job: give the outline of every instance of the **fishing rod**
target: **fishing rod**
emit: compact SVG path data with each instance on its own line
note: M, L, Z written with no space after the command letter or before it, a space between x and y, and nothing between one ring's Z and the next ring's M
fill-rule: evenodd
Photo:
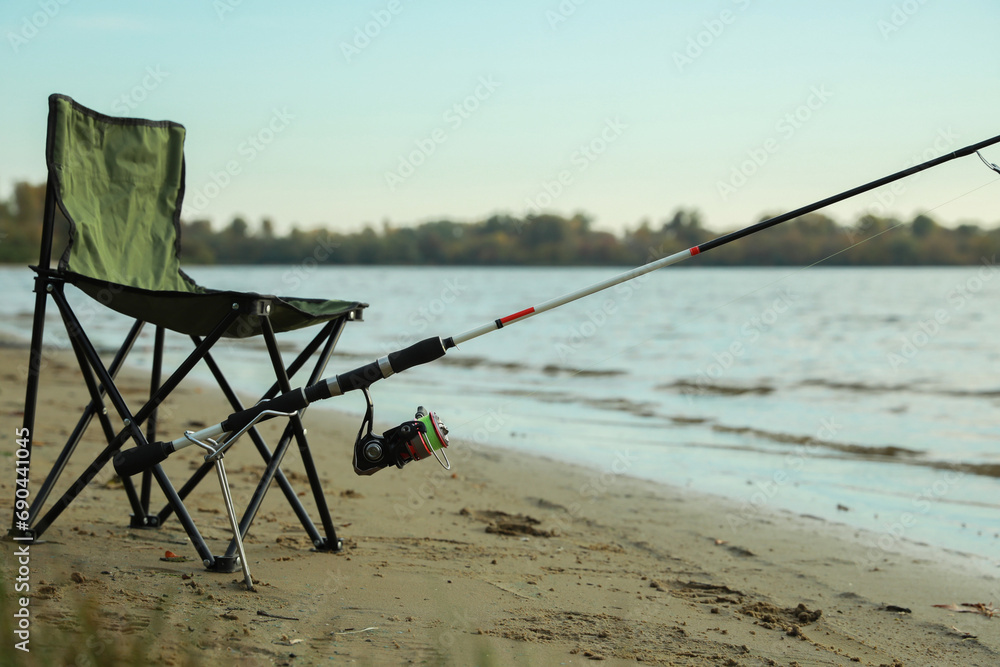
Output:
M290 416L315 401L342 395L350 391L363 390L369 407L355 443L354 466L356 474L369 475L390 465L401 467L410 461L423 459L433 455L445 469L449 467L444 451L448 444L448 430L434 413L418 408L415 418L378 436L372 432L373 404L367 388L377 381L440 358L450 349L470 340L719 247L769 228L950 161L976 153L986 166L1000 174L1000 167L988 161L977 151L1000 142L998 135L799 208L656 260L583 288L494 320L454 336L428 338L343 374L324 379L310 386L296 389L231 415L220 423L196 432L188 432L172 442L156 442L121 451L114 458L115 470L122 476L134 475L160 463L175 451L195 444L209 451L206 460L218 460L230 445L258 422L280 416ZM224 445L216 441L225 437Z

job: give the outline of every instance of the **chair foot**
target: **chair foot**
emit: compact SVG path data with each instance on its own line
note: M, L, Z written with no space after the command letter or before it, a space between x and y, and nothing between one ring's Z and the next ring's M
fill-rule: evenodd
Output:
M310 551L317 552L325 552L338 553L343 551L343 540L340 538L336 538L332 543L326 538L321 538L314 542L314 547Z
M235 556L215 556L212 565L206 564L206 569L214 572L229 573L239 571L241 567L239 557L234 555Z
M159 517L157 515L153 514L142 516L138 516L134 514L130 514L130 528L135 528L139 529L148 528L158 528L161 526Z

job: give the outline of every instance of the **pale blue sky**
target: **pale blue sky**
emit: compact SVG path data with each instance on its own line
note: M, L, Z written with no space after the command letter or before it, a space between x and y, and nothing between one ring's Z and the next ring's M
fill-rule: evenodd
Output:
M729 229L755 221L762 213L786 210L900 169L925 152L927 157L1000 134L1000 3L985 0L843 0L835 2L736 0L686 2L571 0L446 3L427 0L265 3L258 0L216 0L128 3L94 0L5 0L0 7L0 81L2 118L0 192L6 194L15 180L43 181L46 96L60 91L103 113L179 121L187 127L188 193L184 217L208 217L220 225L239 213L255 224L267 214L283 229L293 224L355 230L365 222L406 224L441 218L474 220L498 211L522 216L533 202L558 213L588 212L602 228L618 230L647 218L656 224L679 206L699 208L712 229ZM1000 225L1000 183L978 160L966 159L931 171L882 198L890 212L905 216L930 208L945 223L970 219ZM843 222L879 201L869 195L830 211ZM745 182L732 174L743 165Z

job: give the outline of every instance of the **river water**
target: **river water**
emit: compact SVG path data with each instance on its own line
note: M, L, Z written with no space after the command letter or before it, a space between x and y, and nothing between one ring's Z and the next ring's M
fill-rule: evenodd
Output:
M738 507L723 520L734 537L749 517L781 508L867 529L874 549L922 543L997 560L1000 538L1000 270L988 261L978 266L955 268L669 268L468 342L442 359L373 385L376 417L387 423L408 420L419 403L437 411L460 441L584 464L607 476L622 474L726 496ZM424 337L454 335L612 275L614 268L303 267L194 267L187 272L208 287L358 300L370 303L363 322L348 324L327 375L343 372ZM26 338L31 327L31 273L25 268L1 267L0 329ZM258 340L223 344L217 353L239 387L260 387L270 383ZM123 318L101 314L91 328L100 346L110 350L120 338ZM315 406L361 415L365 406L361 395L349 394ZM149 362L151 330L132 353L135 363ZM173 359L191 346L183 336L167 338ZM285 334L289 350L309 336L309 331ZM327 444L344 448L344 464L350 466L351 442ZM82 295L73 301L93 311Z

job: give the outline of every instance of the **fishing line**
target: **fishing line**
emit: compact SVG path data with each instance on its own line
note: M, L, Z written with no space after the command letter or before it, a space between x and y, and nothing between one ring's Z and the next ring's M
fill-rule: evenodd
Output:
M799 268L772 281L734 298L727 302L689 318L689 321L696 321L714 313L744 299L749 296L783 281L807 269L812 268L828 260L907 224L903 221L833 253L811 264ZM994 179L926 210L929 213L991 185L996 185L999 181ZM617 352L600 360L599 364L615 358L626 352L631 351L653 340L651 337L637 343L629 345ZM986 164L1000 174L1000 167L991 163ZM569 377L573 377L588 369L579 369ZM524 398L535 395L537 391Z
M813 263L799 268L772 281L731 300L724 304L705 312L704 315L710 314L761 290L784 280L806 269L812 268L832 258L907 224L903 221L895 225L833 253ZM993 179L981 185L926 210L925 213L930 213L988 186L995 185L1000 181ZM1000 168L990 163L986 164L1000 173ZM645 342L652 340L648 338ZM700 315L693 318L697 319Z
M803 271L814 267L830 259L908 224L904 221L899 223L839 250L808 265L800 267L793 271L757 287L722 304L688 318L687 321L697 321L744 299L749 296L781 282ZM546 389L555 388L593 368L649 343L654 338L648 338L636 343L630 344L588 366L588 368L574 369L563 382L548 384L502 405L515 404L539 395ZM995 178L926 210L925 213L930 213L986 187L1000 182ZM484 417L489 417L489 412L458 424L462 426L477 422ZM980 154L979 156L987 166L1000 173L1000 167L987 161Z
M759 286L722 304L688 318L689 322L695 322L744 299L758 292L781 282L808 268L812 268L827 260L875 238L903 226L908 223L901 222L893 226L855 243L809 265L801 267L792 272L779 277L768 283ZM574 369L566 379L566 382L593 368L649 343L654 338L648 338L638 342L628 345L588 366L588 368ZM552 383L537 389L515 400L509 401L503 405L508 405L532 398L540 394L547 389L559 387L562 383ZM489 416L487 412L459 425L464 426ZM936 207L927 211L934 211Z
M957 158L976 153L988 167L1000 174L1000 168L986 161L978 150L1000 142L999 135L807 205L647 263L594 284L532 306L448 338L430 337L345 373L321 380L310 386L296 389L231 415L220 423L196 432L188 432L171 442L154 442L118 452L114 458L114 466L120 476L134 475L161 462L177 450L194 444L209 449L211 457L218 458L243 434L259 422L271 418L296 414L313 402L342 395L350 391L363 390L370 405L365 421L371 421L372 405L367 390L374 383L411 368L437 360L462 343L668 266L782 223L789 221ZM434 414L419 407L414 419L379 436L362 428L354 448L354 469L359 474L371 474L391 464L401 467L411 461L434 456L447 469L447 461L439 456L448 445L448 431ZM224 437L226 441L220 446L216 440Z

